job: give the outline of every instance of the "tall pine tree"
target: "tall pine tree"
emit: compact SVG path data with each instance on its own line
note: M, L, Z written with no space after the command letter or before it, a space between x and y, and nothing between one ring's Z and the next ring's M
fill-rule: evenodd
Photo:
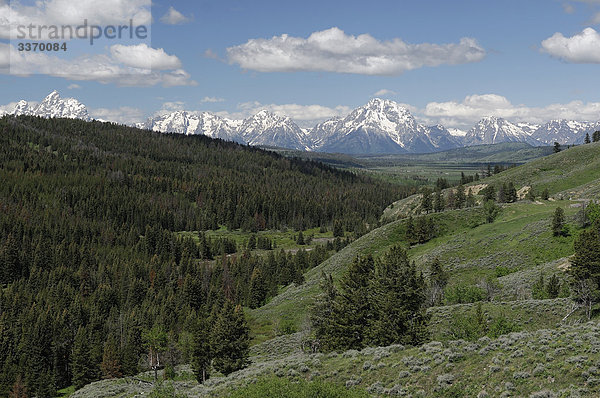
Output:
M246 367L249 363L249 329L241 306L235 306L230 300L226 300L215 322L211 337L211 345L214 356L213 365L216 370L227 376L231 373Z

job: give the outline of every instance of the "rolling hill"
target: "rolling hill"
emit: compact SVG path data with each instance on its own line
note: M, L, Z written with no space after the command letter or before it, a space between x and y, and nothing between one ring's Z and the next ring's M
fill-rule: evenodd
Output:
M371 396L401 395L447 397L528 396L532 397L597 396L600 390L597 366L600 360L600 322L582 322L583 314L577 311L565 321L565 317L573 308L569 298L533 299L532 288L540 275L556 275L563 281L573 250L573 242L579 232L576 216L579 210L576 199L588 198L600 184L599 166L600 144L589 144L544 157L485 179L479 183L494 184L511 181L519 187L549 188L551 200L521 201L504 205L494 223L487 223L481 207L451 210L419 217L431 217L437 227L437 236L427 242L410 247L409 256L425 274L433 258L438 258L450 273L448 291L480 286L485 281L495 286L482 304L449 302L429 309L431 342L419 347L389 346L323 354L303 351L300 346L310 333L307 320L310 307L320 293L319 283L324 272L339 280L355 256L361 254L379 255L395 244L405 244L405 220L401 218L383 225L358 239L306 274L304 284L288 286L263 307L249 311L255 344L251 366L228 377L215 377L202 386L191 381L190 370L185 366L178 369L179 379L171 384L175 390L189 396L225 396L237 389L246 388L248 392L300 380L322 380L362 391ZM134 386L131 381L103 381L80 390L74 397L89 397L106 388L119 388L125 393L151 391L151 386ZM557 207L564 208L572 232L570 236L554 237L550 231L551 216ZM482 337L469 337L457 326L475 320L478 310L492 329ZM277 333L277 324L292 325L285 334ZM410 203L418 200L419 195L403 200Z

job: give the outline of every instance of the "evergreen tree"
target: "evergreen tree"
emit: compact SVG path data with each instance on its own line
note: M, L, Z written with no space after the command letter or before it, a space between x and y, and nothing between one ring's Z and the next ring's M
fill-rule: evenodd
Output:
M571 287L577 301L586 308L587 319L591 318L591 310L594 303L598 300L600 284L600 234L597 228L591 230L583 231L575 242L575 253L569 269L569 273L572 278Z
M560 236L564 234L565 220L565 215L564 211L561 207L557 207L553 215L552 224L552 231L554 236Z
M414 265L410 264L405 250L400 246L394 246L376 262L370 297L375 314L368 324L369 343L380 346L385 346L396 343L411 344L418 344L426 340L426 316L424 311L425 293L425 285L421 276L417 274Z
M446 204L449 209L455 209L456 207L456 198L455 191L451 189L451 190L448 191L447 197Z
M252 273L250 281L250 289L249 308L258 308L264 304L268 293L266 282L261 271L258 267L255 267Z
M503 183L500 187L498 191L497 197L497 201L500 203L506 203L507 201L506 193L507 189L507 187L505 183Z
M561 147L560 143L556 142L555 141L553 147L554 153L557 153L561 151L562 150Z
M465 191L464 186L461 184L457 187L456 191L455 204L455 208L461 209L460 208L464 207L466 199Z
M21 375L18 375L8 396L8 398L28 398L29 396L28 390L24 383L23 382Z
M547 294L550 299L554 299L558 297L560 293L561 288L561 284L556 274L553 274L553 275L548 282L547 286L546 287Z
M477 204L475 196L474 196L471 188L469 188L466 200L466 207L473 207Z
M332 276L323 273L320 285L321 293L316 299L315 304L311 310L311 323L314 330L316 340L318 341L321 349L325 351L329 351L334 350L337 346L337 341L336 330L334 320L335 315L334 310L335 303L337 296L337 291L334 285Z
M493 200L487 200L484 204L484 211L486 218L487 223L492 223L500 212L500 208L497 206Z
M299 231L296 241L297 244L300 245L305 245L305 243L304 236L302 231Z
M540 273L538 280L533 284L532 289L532 298L535 299L540 300L547 299L548 297L547 291L544 278L542 273Z
M336 237L343 237L344 235L344 230L341 222L337 220L334 222L333 231L333 236Z
M548 200L549 198L549 192L548 188L545 188L542 193L541 196L542 200Z
M167 349L168 343L168 336L162 326L157 323L151 329L146 331L141 335L145 346L148 350L149 367L154 371L154 380L157 381L157 374L158 370L162 365L160 357L161 357L163 352Z
M226 300L215 322L211 335L211 345L214 358L213 363L214 368L226 376L233 372L241 369L245 367L249 364L249 329L241 306L235 306L232 301Z
M600 140L600 131L595 131L592 136L593 143L594 142L599 142Z
M495 201L496 199L496 190L494 186L492 185L488 185L488 186L481 190L479 194L483 195L483 199L484 203L490 200Z
M534 202L536 199L536 194L533 188L534 187L530 187L530 189L528 191L526 196L528 200Z
M74 342L71 358L72 382L76 389L80 389L87 384L95 380L96 370L90 356L90 348L88 344L88 337L87 332L83 327L79 327Z
M439 212L443 211L445 207L445 203L443 195L440 188L437 188L435 192L433 203L433 208L435 212Z
M511 203L517 202L518 198L517 191L512 181L508 183L508 184L506 192L506 202Z
M112 333L104 344L103 357L101 365L102 374L104 378L118 378L122 376L122 372L120 358L118 351L117 341L115 337Z
M196 378L199 383L204 383L210 376L210 368L212 359L212 355L210 341L210 334L208 321L206 316L203 312L200 318L193 327L192 359L191 360L192 369Z
M449 279L449 275L443 268L438 258L435 258L430 267L429 284L429 305L433 306L441 304L443 299L444 291Z
M590 138L589 133L586 133L584 141L585 145L586 144L592 143L591 142Z
M251 234L248 241L247 248L249 250L255 250L257 246L256 236L255 234Z
M374 265L372 256L359 257L355 258L349 267L346 274L342 277L335 303L332 319L332 338L336 340L334 344L335 349L344 350L352 348L363 348L367 343L368 326L372 319L372 312L370 296L370 281L373 275Z
M428 187L422 189L422 195L421 208L423 212L427 213L431 212L432 208L432 202L431 191Z

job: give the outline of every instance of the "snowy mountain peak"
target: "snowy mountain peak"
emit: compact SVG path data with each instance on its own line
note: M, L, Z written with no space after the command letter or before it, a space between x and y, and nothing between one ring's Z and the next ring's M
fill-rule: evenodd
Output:
M412 152L430 152L441 148L448 149L447 145L453 147L458 144L445 128L429 128L418 123L407 108L393 101L377 98L373 98L366 104L353 110L348 116L342 119L332 119L316 126L312 132L316 150L333 152L356 153L389 153Z
M226 140L245 143L244 139L237 133L237 122L206 112L199 113L180 110L149 118L146 122L136 124L137 127L166 133L166 132L189 135L202 134L214 138L220 138Z
M28 102L24 100L20 100L16 105L12 112L9 113L16 116L23 115L29 115L32 110Z
M473 128L468 131L465 137L467 145L493 144L503 142L529 142L529 134L525 133L522 128L502 118L494 116L486 116L479 121Z
M260 112L244 120L238 128L238 133L251 145L257 145L274 146L304 150L310 149L309 136L294 122L288 117L284 117L262 109Z
M62 99L57 91L53 91L48 95L37 105L31 105L26 101L22 100L17 103L14 109L11 113L13 115L27 115L38 116L48 118L67 118L87 120L91 120L86 107L77 100L73 98L68 98Z

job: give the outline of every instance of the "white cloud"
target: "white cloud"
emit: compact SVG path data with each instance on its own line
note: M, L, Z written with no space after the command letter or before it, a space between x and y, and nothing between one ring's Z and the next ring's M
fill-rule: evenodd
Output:
M48 0L35 2L36 6L27 6L15 1L8 3L0 4L0 38L10 38L10 28L14 29L18 25L26 25L33 24L38 26L45 25L82 25L86 19L89 25L98 25L102 26L115 24L122 25L129 25L130 19L134 26L149 25L152 21L150 0L78 0L75 7L73 0Z
M167 101L162 104L161 109L155 112L153 116L159 116L163 115L177 111L180 111L185 109L185 103L181 101Z
M590 24L594 24L595 25L600 24L600 12L594 14L589 22Z
M81 89L81 86L77 84L71 84L67 86L67 89L71 90L74 89Z
M18 52L13 46L0 43L0 73L8 73L8 62L10 58L10 74L26 76L35 73L48 75L78 81L95 81L105 84L111 83L122 86L152 86L160 84L166 87L197 84L185 70L179 68L166 71L160 71L134 67L129 65L123 64L117 59L108 54L83 55L72 59L66 60L56 56L43 53Z
M569 14L573 14L575 11L575 9L573 5L568 3L563 3L563 9L565 13Z
M181 67L181 63L177 56L167 54L162 48L156 49L150 47L144 43L129 46L117 44L110 47L111 56L117 61L127 66L151 70L166 70L177 69Z
M174 25L183 24L191 21L192 19L191 17L187 17L181 13L171 6L166 14L161 17L160 21L166 24Z
M5 105L0 105L0 115L4 115L3 114L12 112L17 104L17 102L11 102Z
M348 35L339 28L335 27L325 30L312 33L308 38L294 37L285 34L267 39L252 39L244 44L227 48L228 61L232 64L239 64L243 69L270 72L319 71L373 75L397 75L410 70L428 66L438 66L444 64L454 65L480 61L485 57L485 50L472 38L462 38L459 43L443 44L422 43L418 44L408 44L398 38L387 41L379 41L367 33L356 36Z
M553 119L587 120L594 121L600 119L600 102L590 102L574 101L564 104L552 104L542 107L531 107L513 104L505 97L494 94L484 94L482 95L469 95L463 101L432 102L427 104L425 108L416 111L416 116L428 124L440 123L448 127L467 129L471 127L484 116L498 116L516 122L544 123Z
M386 96L390 95L394 95L397 93L393 91L388 89L381 89L379 90L373 94L373 96L378 97Z
M91 109L89 111L90 115L94 118L123 124L131 125L144 119L144 112L140 109L132 107L124 106L114 109L103 108Z
M224 102L225 100L225 99L218 97L213 97L205 96L204 98L199 101L202 103L215 103Z
M575 63L600 63L600 34L592 28L585 28L582 32L570 37L566 37L561 33L557 33L542 42L542 50L554 57L562 59L565 61Z

